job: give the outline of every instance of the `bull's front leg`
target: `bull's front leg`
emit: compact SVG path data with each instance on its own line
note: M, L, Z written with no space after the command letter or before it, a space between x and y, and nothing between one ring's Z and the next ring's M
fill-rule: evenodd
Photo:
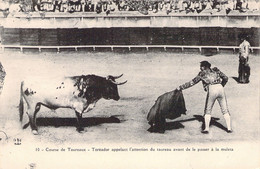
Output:
M81 133L82 131L83 133L84 129L82 126L82 113L80 113L77 111L75 111L77 118L77 124L76 128L78 128L76 130Z
M37 113L40 109L41 104L39 103L37 103L35 107L35 109L30 108L32 107L28 108L27 114L28 114L30 126L32 130L32 132L34 135L38 135L38 129L36 123L36 115Z

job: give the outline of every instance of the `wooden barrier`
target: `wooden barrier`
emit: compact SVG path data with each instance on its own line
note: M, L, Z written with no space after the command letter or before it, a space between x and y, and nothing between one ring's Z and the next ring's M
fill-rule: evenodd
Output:
M138 46L151 45L158 46L156 45L185 46L238 46L241 42L241 37L247 35L248 35L251 46L260 46L259 39L260 28L233 28L211 27L190 28L184 27L186 28L90 28L80 29L76 28L70 29L59 28L55 29L23 29L3 28L2 43L4 45L45 46L76 46L93 45L98 46L102 45L113 46L122 45L129 46L133 45Z
M15 28L13 29L4 29L3 31L2 38L2 42L3 44L7 44L20 45L20 29L16 28L18 29Z

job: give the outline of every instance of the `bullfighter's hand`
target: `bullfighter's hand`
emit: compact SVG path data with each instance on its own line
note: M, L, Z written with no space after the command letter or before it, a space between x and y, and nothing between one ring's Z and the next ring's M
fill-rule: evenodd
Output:
M176 90L180 91L181 89L179 85L176 89Z

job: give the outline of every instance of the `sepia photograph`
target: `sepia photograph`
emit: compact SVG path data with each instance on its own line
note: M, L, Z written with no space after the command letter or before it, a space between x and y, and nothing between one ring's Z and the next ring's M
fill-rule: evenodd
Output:
M132 168L155 169L161 168L196 169L260 169L260 163L260 40L260 0L0 0L0 169L67 169L104 168L113 169Z

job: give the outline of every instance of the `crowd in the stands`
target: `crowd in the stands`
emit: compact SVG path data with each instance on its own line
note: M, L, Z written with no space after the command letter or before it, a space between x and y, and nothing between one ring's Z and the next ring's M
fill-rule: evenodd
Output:
M154 13L162 13L166 14L175 13L203 13L224 12L222 13L227 14L231 11L235 10L241 12L255 11L259 11L259 0L0 0L0 11L9 13L16 12L33 12L37 11L50 12L66 12L70 13L79 12L87 12L104 13L109 14L118 11L138 11L143 14Z

